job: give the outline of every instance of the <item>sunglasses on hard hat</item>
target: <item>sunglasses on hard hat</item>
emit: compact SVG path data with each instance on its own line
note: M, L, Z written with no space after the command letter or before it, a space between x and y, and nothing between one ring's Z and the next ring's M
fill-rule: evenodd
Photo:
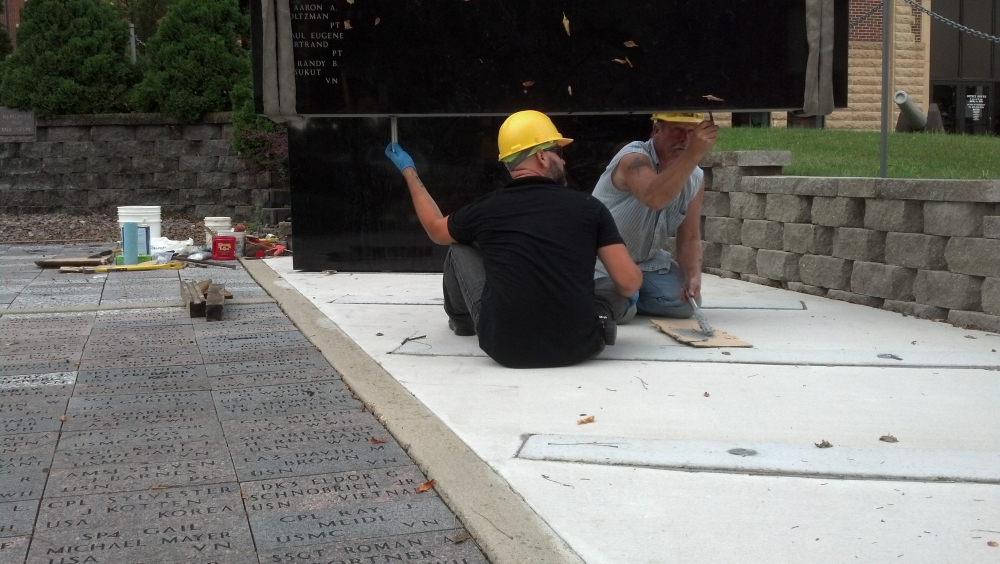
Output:
M557 145L543 149L543 151L553 153L560 157L563 157L563 147Z

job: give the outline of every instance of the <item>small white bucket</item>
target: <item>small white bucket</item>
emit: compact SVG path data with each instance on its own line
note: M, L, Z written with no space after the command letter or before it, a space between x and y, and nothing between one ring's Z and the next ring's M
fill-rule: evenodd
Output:
M232 222L230 217L207 217L204 219L205 229L205 245L207 248L211 248L212 242L212 237L214 233L221 233L225 232L227 236L232 229Z
M118 222L121 230L126 222L134 222L142 226L149 226L149 235L151 239L156 238L161 236L161 206L118 206Z

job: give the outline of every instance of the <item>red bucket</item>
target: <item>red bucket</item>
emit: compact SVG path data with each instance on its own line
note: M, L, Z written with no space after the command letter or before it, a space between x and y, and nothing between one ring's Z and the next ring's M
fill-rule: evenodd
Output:
M236 260L236 236L221 236L217 235L212 237L212 256L214 260Z

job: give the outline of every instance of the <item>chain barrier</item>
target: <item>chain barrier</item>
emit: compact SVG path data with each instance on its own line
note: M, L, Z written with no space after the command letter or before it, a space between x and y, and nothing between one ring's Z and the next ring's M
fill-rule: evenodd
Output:
M864 14L849 24L849 29L854 29L858 25L862 23L875 13L882 9L882 3L880 2L876 4Z
M1000 43L1000 37L996 37L960 24L944 17L925 8L919 3L914 0L904 0L907 4L921 12L945 24L978 38L993 42ZM853 29L883 8L881 2L876 4L864 14L849 24L849 29Z
M907 4L921 12L945 24L978 38L993 42L1000 43L1000 37L996 37L973 29L948 19L923 7L921 4L912 0L904 0Z

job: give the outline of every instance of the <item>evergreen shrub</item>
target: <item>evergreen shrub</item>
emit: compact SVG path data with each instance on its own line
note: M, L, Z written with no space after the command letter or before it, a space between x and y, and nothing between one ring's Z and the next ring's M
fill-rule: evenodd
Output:
M233 146L251 166L254 172L271 171L283 178L287 178L287 163L288 155L287 130L284 125L275 123L269 119L256 115L253 98L251 77L248 72L234 87L231 97L233 110L232 118L233 128L232 138Z
M175 0L146 47L146 75L136 89L135 102L141 110L164 113L185 121L198 121L205 113L231 110L230 94L235 82L249 73L249 57L241 44L249 26L248 18L240 13L238 0Z
M128 110L127 93L139 76L127 57L128 25L110 4L97 0L31 0L25 3L17 31L18 49L4 61L0 82L0 104L17 109L32 110L40 117L59 114L78 114L103 113Z

